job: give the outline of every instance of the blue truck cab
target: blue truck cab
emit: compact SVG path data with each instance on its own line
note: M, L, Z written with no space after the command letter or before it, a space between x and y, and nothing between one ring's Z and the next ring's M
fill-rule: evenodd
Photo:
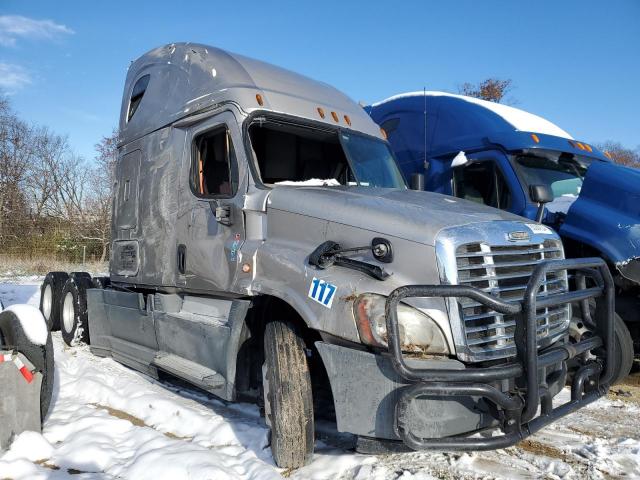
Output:
M606 154L590 144L573 139L567 132L545 119L513 107L464 96L438 92L417 92L398 95L364 108L386 134L407 180L423 175L416 184L427 190L455 196L505 210L535 220L539 207L532 197L531 185L545 185L553 192L553 200L545 205L542 222L558 231L562 237L567 257L600 256L607 260L617 283L616 310L633 334L636 356L640 350L640 170L615 165Z

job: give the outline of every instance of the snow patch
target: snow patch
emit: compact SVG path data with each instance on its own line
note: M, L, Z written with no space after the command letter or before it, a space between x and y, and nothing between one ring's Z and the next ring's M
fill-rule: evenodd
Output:
M370 106L375 107L390 101L405 98L431 96L445 96L457 98L478 105L491 111L502 118L517 130L527 132L533 132L561 137L569 139L574 139L571 135L553 123L543 118L520 109L497 103L466 96L437 91L426 91L428 92L416 91L395 95L379 102L374 103Z
M286 181L276 182L275 185L296 186L339 186L341 185L339 181L335 179L314 179L316 178L302 181Z
M17 317L27 338L33 343L39 345L45 345L47 341L48 333L46 322L38 308L27 304L14 304L6 308L6 311L12 311Z

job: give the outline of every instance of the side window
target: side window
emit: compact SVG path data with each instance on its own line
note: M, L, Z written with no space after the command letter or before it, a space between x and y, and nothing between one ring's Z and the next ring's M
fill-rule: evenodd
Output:
M141 101L143 97L149 83L150 77L149 73L139 78L134 85L129 102L129 106L127 118L127 122L130 121L133 116L138 108Z
M469 200L496 208L507 209L510 207L511 199L509 188L501 171L493 161L482 161L471 163L454 169L454 193L457 197Z
M237 191L237 181L234 174L235 164L235 155L229 132L224 128L206 132L196 137L194 143L191 181L195 194L202 197L232 197Z

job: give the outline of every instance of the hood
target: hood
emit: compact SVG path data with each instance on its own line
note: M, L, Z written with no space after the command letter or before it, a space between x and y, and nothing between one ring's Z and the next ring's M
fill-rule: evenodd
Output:
M625 272L635 272L633 280L640 282L638 267L640 256L640 170L602 162L594 162L588 169L580 194L570 207L560 231L561 235L586 243L601 252L618 267L621 273L631 279Z
M278 186L271 191L268 202L268 209L272 208L360 228L417 242L432 245L437 234L443 228L490 221L508 220L525 221L525 219L509 213L472 202L431 192L406 190L398 190L364 187L300 187Z

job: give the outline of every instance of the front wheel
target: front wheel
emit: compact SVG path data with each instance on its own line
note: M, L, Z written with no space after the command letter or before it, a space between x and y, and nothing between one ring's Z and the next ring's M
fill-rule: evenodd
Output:
M618 384L629 375L633 365L634 355L634 347L630 332L621 317L616 312L614 320L614 350L613 354L614 374L612 384ZM571 322L570 329L570 338L572 342L576 343L588 337L592 334L588 327L584 324L581 317L574 317Z
M265 367L263 374L263 385L266 419L271 428L271 449L276 464L282 468L298 468L308 463L313 455L314 443L314 416L310 374L305 352L305 346L303 341L290 324L280 321L275 321L267 324L264 335Z

